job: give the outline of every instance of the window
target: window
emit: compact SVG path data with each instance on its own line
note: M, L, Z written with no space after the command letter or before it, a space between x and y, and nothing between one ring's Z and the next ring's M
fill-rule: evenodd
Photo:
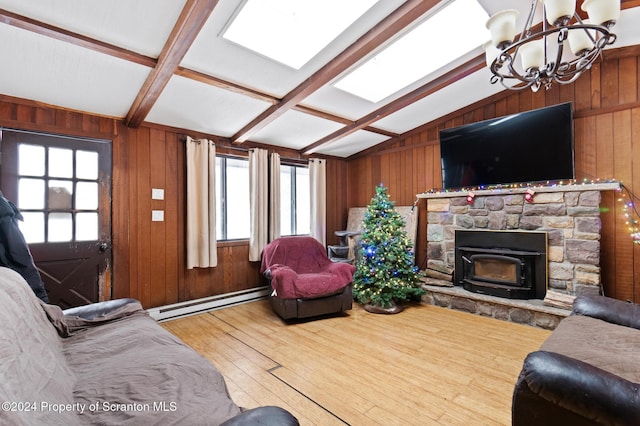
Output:
M360 17L374 4L375 0L325 0L321 2L293 0L248 0L225 32L224 38L294 68L299 69Z
M248 239L250 235L249 160L221 155L216 157L216 233L218 241L227 240ZM299 235L310 234L310 196L309 171L306 166L282 165L280 178L281 182L281 235Z
M241 159L222 156L216 156L216 224L217 240L249 239L250 234L249 164L247 159Z
M310 195L309 172L307 167L288 165L282 165L280 178L281 192L281 235L294 235L309 234L310 230Z
M486 27L487 13L477 0L457 0L455 1L441 2L433 9L436 13L371 58L361 64L345 77L336 83L335 87L375 103L399 91L424 77L433 73L453 62L461 56L467 55L477 49L488 36ZM429 54L421 54L429 40L439 40L443 34L449 34L453 31L454 35L464 33L464 37L448 37L446 43L429 43Z
M64 242L91 241L98 240L98 199L99 189L98 152L20 143L18 147L18 206L21 210L25 221L18 223L27 243Z

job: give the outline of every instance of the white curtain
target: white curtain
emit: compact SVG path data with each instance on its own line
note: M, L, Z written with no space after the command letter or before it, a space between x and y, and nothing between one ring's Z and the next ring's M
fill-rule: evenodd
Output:
M211 141L204 139L197 140L187 137L186 146L187 192L187 236L186 240L187 260L187 269L213 267L217 266L216 219L215 144Z
M269 189L268 180L268 152L264 149L254 149L249 152L250 205L250 236L249 261L260 261L262 250L268 241L268 193Z
M310 212L311 216L310 225L310 235L315 238L324 245L326 245L326 160L320 159L309 159L309 166L310 194Z
M281 200L280 177L281 170L280 169L280 155L277 153L272 153L270 157L270 191L269 214L269 240L272 241L281 236L281 225L280 221L281 217Z

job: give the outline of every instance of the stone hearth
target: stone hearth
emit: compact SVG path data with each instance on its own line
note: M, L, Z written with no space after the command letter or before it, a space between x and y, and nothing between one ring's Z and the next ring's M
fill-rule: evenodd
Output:
M450 287L423 285L427 292L422 297L421 301L427 304L444 307L521 324L529 325L551 330L555 328L562 319L569 315L569 310L544 305L542 300L519 300L502 298L474 293L468 291L459 286Z

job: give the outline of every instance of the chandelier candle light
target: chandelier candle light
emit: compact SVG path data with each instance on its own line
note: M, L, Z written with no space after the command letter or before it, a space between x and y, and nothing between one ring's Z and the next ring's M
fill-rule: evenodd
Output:
M620 0L584 0L581 9L588 14L588 19L582 19L576 12L576 0L533 0L524 28L518 39L514 41L518 11L511 9L498 12L489 19L486 25L491 33L492 40L484 44L487 64L493 74L491 80L492 85L499 82L507 89L516 90L530 88L535 92L542 86L549 90L553 82L567 84L574 82L584 70L589 69L605 47L616 42L616 35L610 32L620 15ZM533 28L533 23L539 3L543 4L542 22L538 28ZM557 44L553 43L555 37Z

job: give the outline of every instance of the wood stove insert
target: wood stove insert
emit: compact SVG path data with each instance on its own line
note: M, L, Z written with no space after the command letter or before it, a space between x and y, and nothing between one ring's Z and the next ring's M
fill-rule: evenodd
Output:
M455 236L455 272L454 276L455 284L463 286L466 290L478 293L513 299L543 299L546 293L547 281L546 273L547 263L546 249L547 245L546 233L540 232L482 231L467 231L457 230Z

